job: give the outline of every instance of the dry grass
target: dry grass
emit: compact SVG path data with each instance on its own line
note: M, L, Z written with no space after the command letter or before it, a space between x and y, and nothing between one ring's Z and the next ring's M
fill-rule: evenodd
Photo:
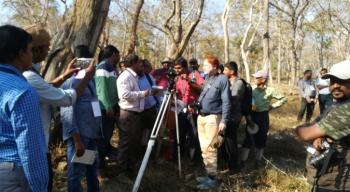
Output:
M229 175L224 172L220 174L221 182L219 188L211 191L229 191L250 192L255 191L260 192L299 192L310 191L310 187L303 176L305 161L305 151L302 143L297 140L293 133L293 127L298 124L296 117L299 107L299 99L296 90L289 91L285 85L278 88L286 95L288 94L288 103L281 108L270 113L270 131L265 156L269 161L265 168L258 170L245 171L235 175ZM184 169L184 174L183 178L179 178L177 174L177 166L175 162L168 162L160 160L157 164L154 162L150 162L145 173L140 190L146 192L150 191L154 192L191 191L195 191L195 177L203 174L203 169L190 166L185 159L183 163ZM124 182L119 177L114 177L112 172L111 176L107 179L101 181L102 191L110 192L121 191L131 191L132 183ZM56 176L55 191L66 191L65 184L65 172L59 172ZM118 141L115 136L114 141ZM319 112L315 111L315 114ZM248 167L252 166L248 164Z

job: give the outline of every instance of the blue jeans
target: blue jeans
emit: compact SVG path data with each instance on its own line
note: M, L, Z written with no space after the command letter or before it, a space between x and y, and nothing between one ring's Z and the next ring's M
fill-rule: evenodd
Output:
M326 109L330 106L332 105L333 101L331 94L319 94L319 103L320 113L321 115L324 111Z
M3 192L28 192L30 191L28 183L26 178L24 174L23 168L12 163L2 162L4 163L0 163L0 191Z
M87 190L89 192L98 192L99 190L99 182L97 177L98 159L97 157L93 165L88 165L77 163L71 163L71 161L75 153L74 140L71 138L67 140L67 149L68 169L67 174L68 174L67 178L68 186L68 192L82 192L83 190L81 185L81 181L84 176L86 176ZM87 138L82 136L80 136L85 148L86 149L93 150L97 151L97 145L94 140L94 139Z

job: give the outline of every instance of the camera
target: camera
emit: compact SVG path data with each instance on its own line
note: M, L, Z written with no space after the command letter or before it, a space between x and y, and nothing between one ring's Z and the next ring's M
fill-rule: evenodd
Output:
M93 60L93 58L78 58L76 62L75 67L82 69L86 69L90 64Z
M310 157L309 162L309 163L315 167L318 167L322 165L324 161L325 158L332 153L330 149L331 149L332 144L328 143L326 139L324 139L321 144L324 150L320 153L316 153Z
M169 68L167 72L168 82L169 85L168 88L169 91L172 91L173 88L175 83L175 79L178 74L176 72L173 68Z

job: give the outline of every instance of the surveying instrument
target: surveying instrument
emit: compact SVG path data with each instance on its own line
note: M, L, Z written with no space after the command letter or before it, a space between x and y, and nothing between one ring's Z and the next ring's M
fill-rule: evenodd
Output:
M179 177L181 177L181 160L180 149L179 136L178 115L177 117L178 110L178 106L177 101L176 94L172 92L175 82L175 78L177 75L175 71L171 68L170 68L167 73L168 81L168 88L166 92L159 110L155 123L151 132L150 138L148 142L147 149L144 156L142 163L138 172L137 177L134 183L133 187L132 192L137 192L141 183L142 179L152 151L161 128L164 122L165 117L169 108L170 103L171 105L171 99L173 98L174 99L175 109L175 115L176 133L177 147L178 163Z

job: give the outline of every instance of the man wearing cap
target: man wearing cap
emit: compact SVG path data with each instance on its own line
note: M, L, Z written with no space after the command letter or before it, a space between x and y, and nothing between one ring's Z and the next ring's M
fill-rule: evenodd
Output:
M93 66L88 67L86 70L86 75L78 85L73 89L65 90L58 88L66 79L72 76L76 72L80 70L74 67L74 65L76 60L71 61L68 66L64 73L57 78L51 81L50 83L46 82L39 72L40 68L40 62L44 61L48 53L50 44L50 36L48 32L43 28L35 25L30 27L26 28L26 30L32 37L32 49L33 57L32 62L33 64L30 70L25 71L23 75L27 80L28 83L35 89L38 94L40 98L40 109L41 117L45 135L46 146L48 154L50 179L48 192L52 190L52 172L51 163L48 146L49 146L50 128L51 121L53 112L53 107L62 106L70 106L74 104L78 96L82 95L89 82L93 77L95 71Z
M321 153L325 150L320 144L325 141L335 146L333 153L330 153L324 159L331 159L323 161L322 166L317 169L310 165L307 165L308 181L314 184L315 191L319 192L338 191L350 191L350 171L350 144L349 142L350 136L350 61L346 60L334 65L329 72L321 77L325 79L330 78L330 90L335 103L325 111L323 115L313 123L301 125L296 128L296 132L301 140L312 143L314 147Z
M257 124L259 128L258 133L254 134L246 132L246 136L245 140L243 144L242 155L242 166L244 166L245 162L248 158L249 152L251 147L254 146L256 150L255 159L255 167L257 168L262 165L262 160L264 149L266 145L267 135L269 128L269 110L277 108L283 105L287 100L284 96L271 87L267 87L268 74L266 71L260 70L253 75L256 86L253 88L252 95L253 96L251 117L253 122ZM271 103L273 99L279 100L277 102Z
M167 75L168 69L172 67L173 63L173 60L167 57L161 62L162 66L162 68L157 69L153 71L150 74L155 78L157 86L162 86L165 90L168 86L168 80Z

